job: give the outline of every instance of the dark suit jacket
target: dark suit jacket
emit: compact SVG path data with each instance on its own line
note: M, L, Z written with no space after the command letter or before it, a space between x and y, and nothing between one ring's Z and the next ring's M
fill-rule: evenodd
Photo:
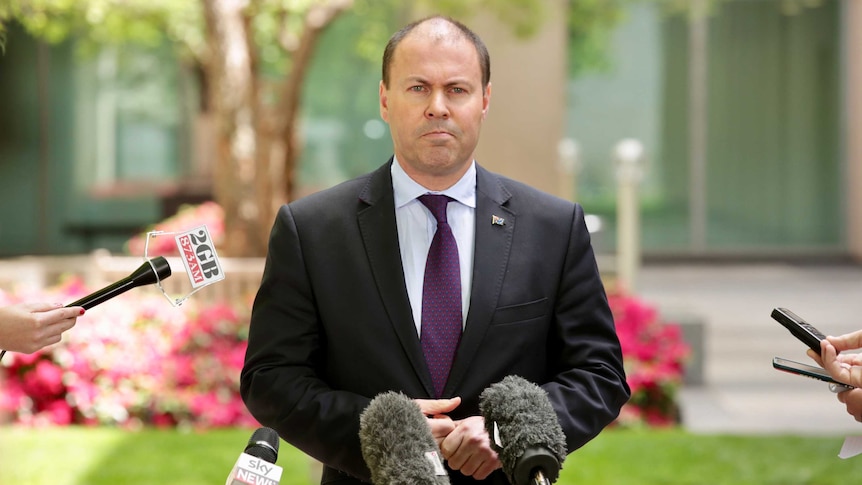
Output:
M376 171L281 207L273 226L263 278L253 308L246 361L241 376L241 393L251 413L263 424L277 430L283 439L324 463L323 483L361 483L371 476L362 458L358 436L360 414L375 395L393 389L414 398L432 398L433 389L414 324L404 280L396 226L390 161ZM545 388L557 414L571 452L589 441L614 419L629 396L619 343L580 207L477 167L475 250L471 299L466 325L443 396L462 396L463 404L451 415L455 419L478 414L478 397L484 389L508 375L519 375ZM455 471L449 474L453 483L473 483ZM504 475L498 471L487 483L506 483ZM504 225L492 224L492 215L504 218Z

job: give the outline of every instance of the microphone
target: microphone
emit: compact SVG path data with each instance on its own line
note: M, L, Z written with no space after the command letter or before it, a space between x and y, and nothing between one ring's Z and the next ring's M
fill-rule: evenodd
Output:
M518 376L507 376L501 381L485 389L480 396L479 407L494 448L498 453L504 471L512 485L548 485L556 481L566 455L566 443L564 434L546 392L538 386Z
M169 264L164 257L160 256L144 263L131 274L127 277L86 296L66 306L66 307L79 306L89 309L133 288L154 283L167 278L171 275L171 269ZM6 350L0 350L0 361L6 353Z
M80 306L89 309L131 289L137 287L156 283L167 278L171 275L171 269L169 264L164 257L160 256L144 263L127 277L86 296L66 306Z
M225 485L278 485L283 469L275 464L277 459L279 444L279 436L275 430L265 427L261 427L254 431L245 448L238 459L226 480Z
M376 396L361 414L359 435L362 455L371 472L372 484L377 485L446 485L450 483L440 455L438 446L432 435L424 414L414 401L402 393L390 391Z

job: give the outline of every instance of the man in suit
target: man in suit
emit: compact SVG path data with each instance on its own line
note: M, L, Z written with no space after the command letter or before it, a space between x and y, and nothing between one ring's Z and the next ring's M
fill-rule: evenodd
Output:
M580 207L485 170L473 158L491 95L489 55L482 41L465 26L449 18L433 17L408 25L391 38L383 55L383 74L379 92L381 116L390 126L395 156L376 171L281 207L273 226L264 275L253 308L246 361L241 378L241 393L250 411L263 424L275 428L283 439L324 463L322 483L368 483L370 473L362 458L358 435L360 414L376 395L394 389L415 399L425 414L455 483L507 483L478 411L479 393L508 375L517 375L540 385L548 394L572 452L590 440L615 418L628 397L620 347ZM428 275L437 236L448 241L448 262L455 265L444 284ZM442 319L456 320L456 335L435 340ZM445 195L443 214L425 205L428 194ZM445 344L431 351L427 347L454 338L453 357ZM444 296L455 292L455 303L441 306Z

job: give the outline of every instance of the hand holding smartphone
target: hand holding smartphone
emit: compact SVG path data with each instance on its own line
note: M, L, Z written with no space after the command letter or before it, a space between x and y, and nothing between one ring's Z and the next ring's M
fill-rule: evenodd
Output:
M791 311L785 308L775 308L772 312L771 316L791 332L794 336L805 344L819 355L821 354L821 346L820 342L827 337L816 328Z
M821 354L821 341L827 337L816 328L793 312L785 308L775 308L770 316L786 328L798 339L819 355ZM779 370L823 381L829 383L831 392L839 393L855 388L835 381L827 371L823 368L805 364L774 356L773 367Z
M773 357L773 366L775 369L815 379L826 382L830 384L830 390L836 393L854 389L854 387L836 381L822 368L801 363L778 357Z

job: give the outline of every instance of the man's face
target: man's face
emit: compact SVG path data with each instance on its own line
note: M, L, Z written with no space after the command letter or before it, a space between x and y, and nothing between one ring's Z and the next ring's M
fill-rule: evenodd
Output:
M469 166L479 138L480 129L489 105L490 85L483 90L478 52L470 41L450 33L444 38L431 36L420 26L403 39L396 49L390 67L388 88L380 83L380 103L381 117L389 124L396 156L404 169L413 179L429 189L442 190L457 182Z

